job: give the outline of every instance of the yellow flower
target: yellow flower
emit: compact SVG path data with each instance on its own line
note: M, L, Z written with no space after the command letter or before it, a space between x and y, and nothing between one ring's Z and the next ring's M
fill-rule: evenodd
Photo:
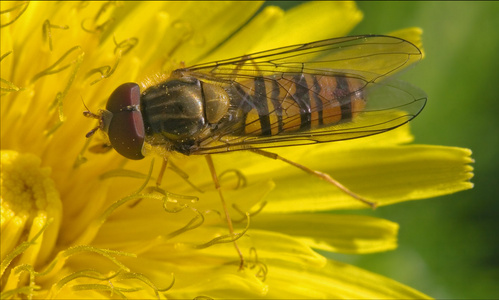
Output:
M144 186L151 176L152 157L141 161L127 161L113 151L105 154L86 151L89 146L83 135L94 125L82 116L82 99L92 111L102 108L111 92L121 83L151 80L151 74L170 71L180 65L229 57L276 47L345 35L363 16L352 2L307 2L287 12L269 6L247 23L262 3L255 2L11 2L1 1L1 292L2 299L15 298L192 298L199 296L218 298L422 298L426 296L404 285L346 264L328 260L314 250L359 254L390 250L396 247L397 224L373 217L325 214L326 210L365 207L328 184L283 164L243 152L215 155L214 160L239 238L237 242L246 260L244 270L238 270L239 261L222 215L223 210L203 157L183 157L173 154L171 167L165 173L164 195ZM471 188L470 150L436 146L402 145L412 139L406 126L385 134L359 140L275 150L280 154L312 168L327 172L356 192L385 205L401 201L427 198ZM394 33L415 41L421 33L416 29ZM89 147L97 145L100 138L97 134Z

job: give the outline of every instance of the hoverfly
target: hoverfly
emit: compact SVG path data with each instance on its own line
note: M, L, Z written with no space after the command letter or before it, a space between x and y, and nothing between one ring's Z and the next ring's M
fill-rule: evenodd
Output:
M328 181L354 197L370 205L375 204L351 192L326 174L315 171L262 149L275 147L301 145L360 138L388 131L405 124L419 114L426 102L426 96L423 91L406 83L390 79L392 75L421 59L423 53L412 43L396 37L376 35L366 35L330 39L259 52L234 58L177 69L165 80L142 91L137 83L123 83L110 96L105 109L96 114L86 111L85 115L99 120L99 126L88 133L87 138L99 128L108 135L110 144L118 153L129 159L142 159L150 147L190 155L206 154L215 183L219 189L210 154L246 150L286 162ZM230 219L227 215L230 230L233 234Z

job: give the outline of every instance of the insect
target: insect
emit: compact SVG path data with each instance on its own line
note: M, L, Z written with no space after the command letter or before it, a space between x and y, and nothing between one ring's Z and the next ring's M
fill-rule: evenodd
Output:
M160 148L166 153L173 151L188 155L206 154L217 187L217 180L210 154L247 150L272 158L282 160L330 182L354 197L370 205L375 204L353 193L326 174L312 170L262 149L275 147L292 146L360 138L388 131L405 124L419 114L426 102L426 96L423 91L406 83L391 79L392 75L421 59L422 53L414 44L399 38L379 35L366 35L330 39L280 48L174 70L167 79L142 91L137 83L125 83L118 87L110 96L105 109L96 114L86 111L85 115L99 120L99 126L88 133L87 137L99 129L107 134L111 146L124 157L135 160L144 158L149 149Z

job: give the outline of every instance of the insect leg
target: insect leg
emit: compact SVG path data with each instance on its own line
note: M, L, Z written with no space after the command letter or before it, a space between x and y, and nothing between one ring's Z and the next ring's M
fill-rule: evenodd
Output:
M156 186L159 187L161 185L162 179L166 169L168 162L168 158L165 156L163 159L162 165L156 181Z
M169 161L169 163L168 168L173 171L182 178L185 182L189 184L192 188L201 193L204 193L204 191L198 187L193 183L189 180L189 176L182 170L171 161Z
M241 61L236 64L236 66L232 72L232 76L234 77L234 81L239 71L243 66L249 62L254 65L255 68L259 73L260 71L257 64L255 62L251 56L252 55L246 55L242 57Z
M230 235L234 237L234 231L231 218L230 218L226 204L224 199L218 179L213 162L213 161L210 154L206 154L205 157L207 161L210 171L212 175L213 181L218 192L221 200L226 219L229 229ZM234 242L234 246L240 258L240 263L239 268L241 271L244 267L244 259L242 253L239 248L235 240Z
M313 170L305 166L289 160L274 153L266 151L259 149L250 148L248 150L254 153L276 160L280 160L300 169L310 174L318 177L323 180L332 184L338 188L345 193L358 200L368 205L375 210L377 203L368 200L356 194L334 179L329 175L325 173L319 171Z

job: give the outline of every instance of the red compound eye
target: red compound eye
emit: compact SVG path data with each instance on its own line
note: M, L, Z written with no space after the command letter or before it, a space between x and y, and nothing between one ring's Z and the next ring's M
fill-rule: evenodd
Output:
M109 121L109 126L107 131L112 147L120 154L126 158L136 160L143 159L142 148L144 143L145 133L144 125L140 109L140 87L135 83L125 83L116 88L109 98L105 109L112 113L112 117Z

